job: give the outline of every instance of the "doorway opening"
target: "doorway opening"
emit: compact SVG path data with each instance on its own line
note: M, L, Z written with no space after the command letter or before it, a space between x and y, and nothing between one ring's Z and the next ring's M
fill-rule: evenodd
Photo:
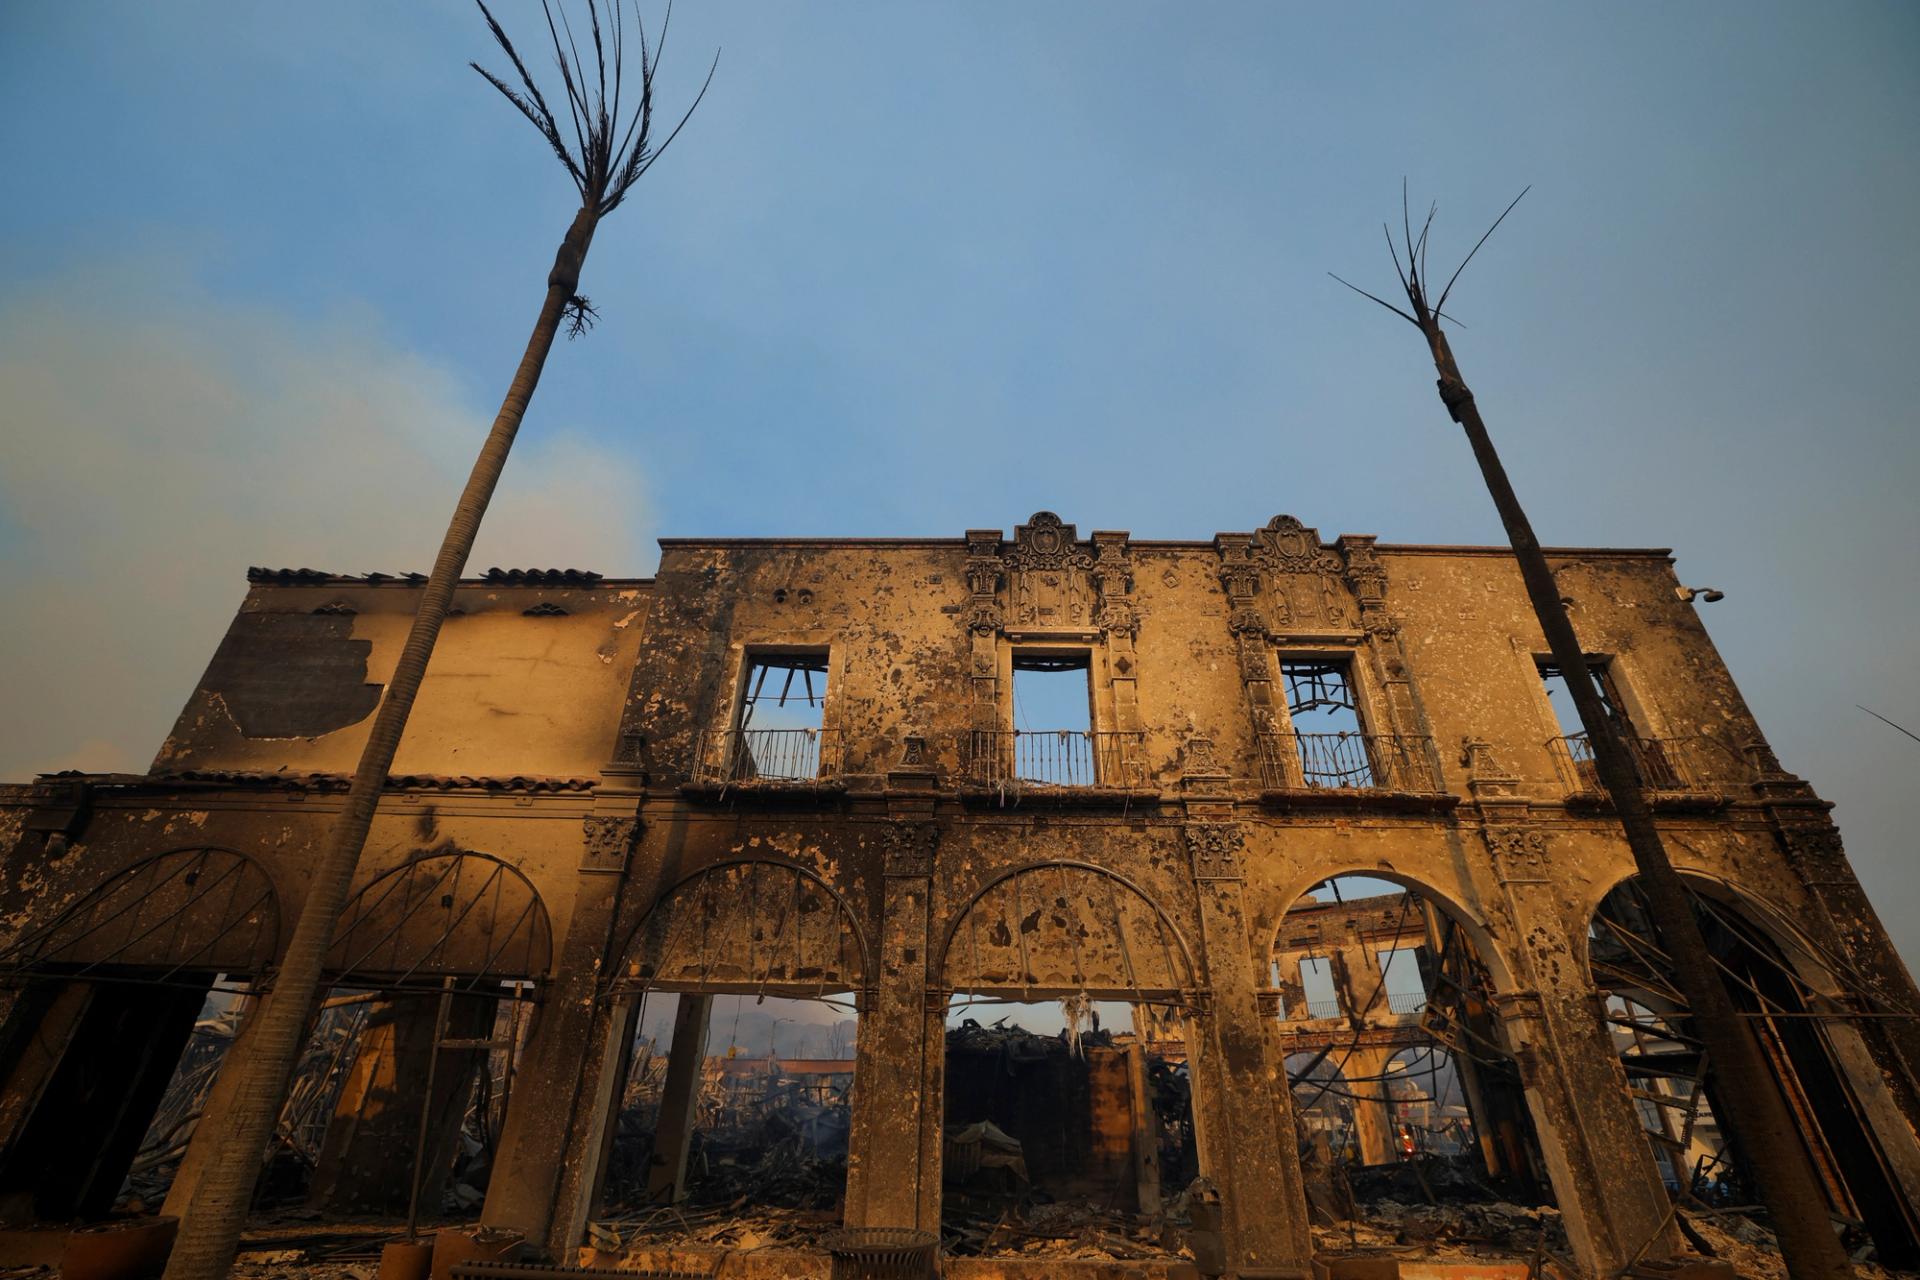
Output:
M1466 930L1439 904L1410 884L1373 875L1340 875L1314 886L1288 911L1274 939L1269 976L1293 1098L1311 1210L1319 1221L1387 1226L1399 1205L1440 1202L1510 1204L1519 1230L1503 1232L1502 1242L1522 1249L1528 1240L1564 1248L1557 1215L1537 1211L1554 1203L1517 1068L1493 1012L1491 978Z
M949 1002L944 1062L942 1229L949 1253L960 1255L1154 1258L1172 1256L1162 1239L1172 1204L1199 1172L1184 1037L1167 1034L1178 1021L1149 1006L1077 996L1056 1000L1022 1000L1009 993L959 993Z
M699 1231L705 1243L738 1245L748 1237L763 1245L794 1239L838 1225L844 1205L858 1019L851 995L798 998L687 991L647 991L631 1011L632 1032L590 1231L605 1247L632 1248Z

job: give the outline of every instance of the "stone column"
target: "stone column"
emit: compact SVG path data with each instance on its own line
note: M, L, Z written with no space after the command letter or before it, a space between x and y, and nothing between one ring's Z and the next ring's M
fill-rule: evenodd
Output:
M524 1049L482 1215L482 1224L518 1230L563 1261L580 1240L599 1174L612 1093L627 1048L624 1033L631 1012L602 998L601 986L628 861L640 831L639 792L625 788L627 771L607 770L595 799L596 813L584 820L582 856L574 905L552 982L546 991Z
M889 775L893 818L882 833L884 878L881 926L874 961L879 972L863 976L866 986L857 1029L855 1086L847 1172L846 1219L848 1225L939 1228L945 1001L929 997L931 877L939 831L932 819L932 776L898 771Z
M713 999L710 995L681 994L678 998L668 1063L655 1130L653 1149L647 1176L648 1199L676 1203L685 1198L687 1164L702 1082Z
M1601 999L1584 969L1558 904L1559 882L1548 874L1545 839L1538 827L1514 824L1488 827L1484 834L1512 916L1521 989L1495 994L1494 1005L1519 1070L1534 1126L1576 1260L1587 1271L1612 1275L1644 1248L1643 1260L1671 1257L1676 1237L1667 1220L1668 1201L1615 1048L1600 1017Z
M1351 1096L1348 1100L1353 1114L1356 1145L1362 1165L1380 1165L1395 1162L1399 1157L1391 1102L1386 1083L1380 1079L1397 1050L1390 1048L1356 1048L1341 1053L1343 1084Z
M1199 901L1201 956L1210 997L1205 1015L1192 1021L1191 1043L1195 1117L1202 1139L1203 1170L1220 1189L1224 1200L1227 1259L1231 1266L1247 1270L1298 1269L1304 1275L1313 1255L1290 1093L1276 1039L1259 999L1260 975L1253 962L1239 866L1240 828L1230 820L1231 803L1204 803L1190 797L1185 831ZM1209 755L1189 749L1189 758Z

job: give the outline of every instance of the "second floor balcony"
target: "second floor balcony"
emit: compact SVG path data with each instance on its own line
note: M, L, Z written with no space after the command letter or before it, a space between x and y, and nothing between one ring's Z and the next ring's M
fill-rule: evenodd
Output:
M1409 796L1436 797L1444 794L1437 752L1430 736L1345 733L1264 733L1260 739L1261 783L1268 793L1308 796L1317 793L1389 793Z
M1033 788L1088 791L1141 790L1150 785L1144 761L1145 733L1137 731L1023 730L972 730L963 737L963 766L970 786L1003 792Z
M711 730L701 735L692 780L701 787L783 788L798 789L836 786L843 778L845 759L842 735L836 730L809 728Z
M1653 739L1634 736L1623 739L1640 785L1650 799L1668 802L1717 799L1717 793L1707 779L1695 741L1684 738ZM1556 737L1547 742L1569 801L1603 803L1607 797L1588 734L1581 733Z

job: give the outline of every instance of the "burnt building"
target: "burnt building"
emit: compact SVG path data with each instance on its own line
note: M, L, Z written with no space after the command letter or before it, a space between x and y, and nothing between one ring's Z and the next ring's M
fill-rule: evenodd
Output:
M857 1012L843 1210L847 1224L938 1226L943 1209L944 1044L956 1001L1084 1001L1131 1006L1142 1041L1179 1046L1199 1173L1219 1194L1228 1262L1253 1274L1303 1274L1312 1249L1300 1106L1323 1081L1368 1115L1353 1158L1369 1165L1395 1158L1387 1061L1418 1043L1443 1047L1488 1170L1557 1203L1579 1265L1599 1273L1685 1246L1667 1216L1669 1184L1703 1173L1686 1153L1711 1123L1714 1083L1634 899L1633 863L1564 700L1508 550L1322 538L1290 516L1200 542L1078 529L1043 511L1021 525L945 539L666 539L654 579L498 569L460 585L335 938L324 1018L363 1009L355 1084L306 1119L321 1157L314 1195L338 1206L406 1206L417 1125L432 1166L453 1122L415 1118L481 1057L498 1055L495 1148L479 1215L569 1258L601 1203L638 1020L648 999L678 997L647 1180L668 1195L685 1170L689 1103L713 998L830 998ZM99 1215L113 1205L212 990L261 1005L409 622L420 579L256 569L241 608L147 775L55 775L0 789L6 1023L0 1037L0 1214L15 1224ZM1920 997L1851 872L1827 803L1776 759L1660 550L1558 549L1549 555L1713 945L1780 1075L1837 1215L1863 1224L1886 1261L1913 1258L1920 1191ZM164 1208L185 1212L217 1124L202 1120L186 1139ZM248 1041L242 1018L200 1109L215 1118ZM405 1109L370 1107L383 1073ZM1335 900L1322 886L1345 876L1365 891ZM1307 990L1324 966L1333 1003Z

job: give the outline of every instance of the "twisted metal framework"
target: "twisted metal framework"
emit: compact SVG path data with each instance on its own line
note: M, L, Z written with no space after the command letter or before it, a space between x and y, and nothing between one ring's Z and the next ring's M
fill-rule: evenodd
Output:
M124 981L155 985L204 987L211 974L258 975L272 964L278 953L281 921L277 895L265 869L253 858L228 848L198 847L162 852L137 861L94 888L43 925L27 932L0 951L0 976Z
M355 894L343 913L325 963L326 980L337 986L376 990L423 990L441 994L450 978L456 991L494 990L506 982L545 979L552 966L551 924L540 896L523 873L493 855L465 852L420 856L377 877Z

